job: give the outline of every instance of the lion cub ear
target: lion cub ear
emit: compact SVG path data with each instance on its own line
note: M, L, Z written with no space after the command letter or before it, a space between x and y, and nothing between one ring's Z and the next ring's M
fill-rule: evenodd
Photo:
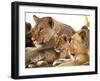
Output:
M59 39L63 42L67 42L68 40L68 39L67 35L63 34L64 35L59 36Z
M34 19L36 23L38 22L40 18L35 15L33 15L33 19Z
M81 36L82 40L85 40L86 36L86 31L82 31L78 34Z

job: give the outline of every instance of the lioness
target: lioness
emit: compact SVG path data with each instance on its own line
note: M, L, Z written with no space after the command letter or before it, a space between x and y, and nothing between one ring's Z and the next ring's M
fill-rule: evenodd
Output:
M34 19L36 23L34 28L32 30L32 39L35 44L43 45L45 47L50 48L54 48L56 45L57 41L59 37L57 37L63 34L66 34L67 37L71 37L74 33L75 35L75 30L70 26L60 22L51 17L46 17L40 18L35 15L33 15L33 19Z

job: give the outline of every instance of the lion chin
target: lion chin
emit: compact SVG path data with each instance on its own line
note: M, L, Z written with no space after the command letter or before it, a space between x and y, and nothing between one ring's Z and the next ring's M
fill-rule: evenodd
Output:
M42 45L35 41L34 42L36 48L42 47Z

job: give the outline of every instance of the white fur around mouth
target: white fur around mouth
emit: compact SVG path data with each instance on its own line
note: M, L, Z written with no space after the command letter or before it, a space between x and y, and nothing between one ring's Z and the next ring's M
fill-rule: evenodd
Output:
M37 48L41 47L43 46L38 43L39 42L34 41L34 43Z
M55 49L55 51L59 53L60 51L61 50Z

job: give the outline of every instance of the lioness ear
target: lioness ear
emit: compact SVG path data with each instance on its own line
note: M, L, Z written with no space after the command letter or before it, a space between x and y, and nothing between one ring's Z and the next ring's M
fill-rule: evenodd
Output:
M54 23L52 18L50 17L48 17L48 23L51 28L53 27Z
M35 15L33 15L33 18L37 24L38 20L39 22L39 17L38 17Z
M84 41L86 37L86 32L85 31L81 31L79 34Z

